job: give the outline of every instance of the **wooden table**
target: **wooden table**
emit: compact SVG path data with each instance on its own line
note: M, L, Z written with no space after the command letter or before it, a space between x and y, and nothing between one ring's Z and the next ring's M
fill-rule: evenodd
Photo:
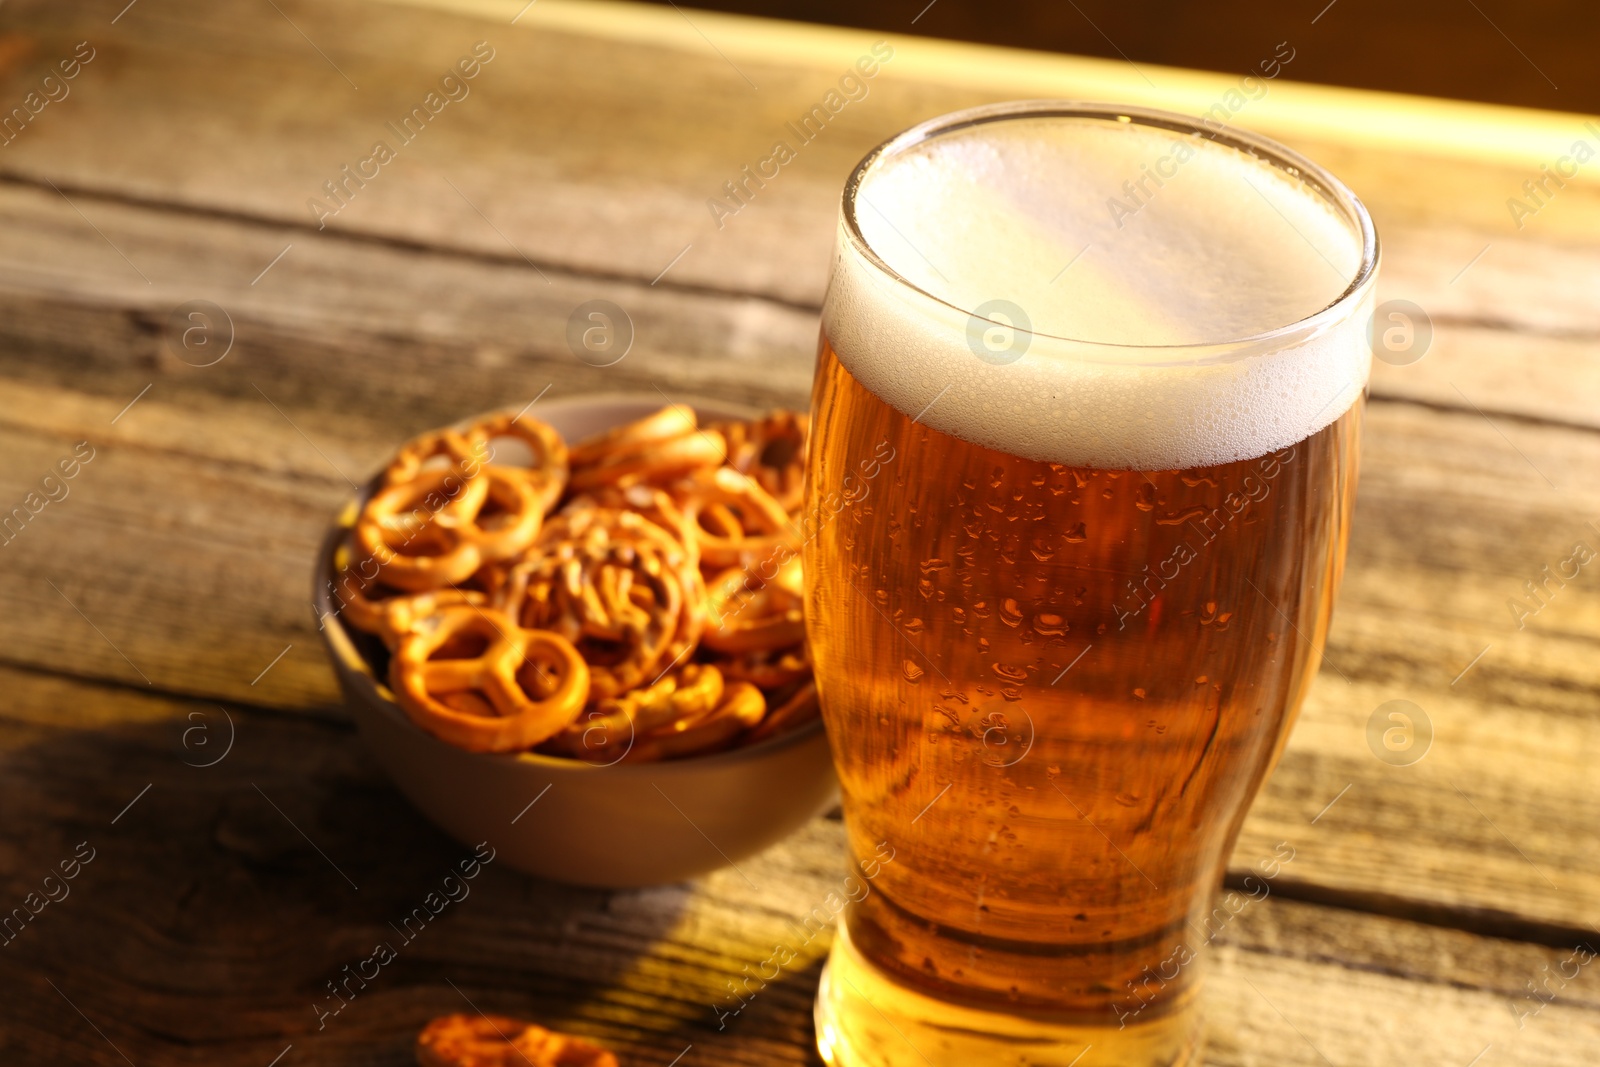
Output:
M842 877L841 826L824 818L764 855L690 884L614 893L549 886L494 867L337 1016L317 1023L326 983L369 953L463 853L406 805L362 749L342 711L307 608L310 556L330 512L402 436L492 406L603 389L798 405L806 400L839 186L864 150L914 121L984 101L1033 96L1117 99L1201 113L1238 78L889 37L894 58L751 202L717 226L707 205L869 50L874 36L653 7L548 0L92 2L12 0L0 9L0 106L30 109L0 151L0 507L26 504L61 460L93 453L0 549L0 908L70 892L0 938L0 1061L9 1064L406 1064L411 1037L430 1015L474 1008L526 1015L607 1041L634 1064L813 1063L809 1018L823 939L721 1030L712 1011L743 966L760 961ZM1600 1060L1600 968L1577 964L1600 946L1600 561L1548 584L1578 543L1600 550L1600 203L1591 162L1517 226L1506 200L1596 129L1577 117L1309 87L1278 79L1234 120L1285 140L1342 175L1370 205L1385 244L1382 297L1415 301L1432 317L1432 346L1418 363L1376 367L1350 565L1325 661L1286 756L1244 826L1232 879L1288 841L1296 858L1217 938L1209 996L1212 1065L1591 1065ZM590 298L617 302L637 329L628 357L604 370L577 361L564 340L569 313ZM1423 708L1434 736L1421 762L1395 767L1368 749L1368 719L1395 698ZM409 144L390 131L481 40L494 55ZM308 203L380 139L395 151L323 226ZM204 349L183 349L173 309L199 299L226 309L233 346ZM1297 13L1267 35L1315 50L1318 29ZM78 51L73 80L42 82ZM44 882L65 860L76 878Z

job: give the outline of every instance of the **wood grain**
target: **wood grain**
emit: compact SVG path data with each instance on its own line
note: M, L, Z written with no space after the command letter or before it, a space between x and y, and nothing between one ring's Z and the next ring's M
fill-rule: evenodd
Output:
M1600 922L1600 867L1589 844L1600 806L1590 769L1600 750L1600 727L1591 713L1600 687L1600 587L1582 572L1519 632L1504 602L1578 540L1600 543L1588 516L1600 516L1600 435L1560 426L1489 421L1477 415L1380 400L1369 407L1363 477L1347 575L1322 671L1284 758L1245 828L1239 863L1285 839L1305 848L1293 880L1364 908L1385 897L1434 908L1458 925L1494 924L1511 913L1556 940ZM18 611L0 623L7 661L180 692L296 710L338 702L307 604L309 563L324 525L350 490L335 467L361 477L379 465L392 439L379 418L352 420L318 407L273 409L263 397L215 398L199 407L152 394L110 428L121 401L18 382L0 416L0 441L22 468L43 470L82 437L99 450L68 497L5 548L13 565L0 574L0 591ZM1368 749L1366 722L1393 698L1416 702L1434 725L1433 749L1413 767L1389 767ZM14 499L28 487L7 477L0 489ZM1568 489L1552 491L1530 462ZM1455 677L1487 645L1489 649L1460 680ZM1311 822L1338 795L1338 807Z
M838 878L839 825L824 819L745 866L684 885L618 895L554 887L491 868L461 904L319 1034L311 1000L340 967L363 957L460 852L401 802L349 733L306 604L312 548L342 498L405 436L482 409L605 389L794 405L806 400L839 186L857 157L888 134L945 110L1014 96L1113 98L1201 113L1234 79L1182 71L1017 52L903 38L871 88L719 231L704 204L871 44L871 35L607 3L522 0L433 0L403 5L142 1L71 6L12 0L0 9L0 106L18 99L80 39L99 50L71 91L0 152L0 510L17 505L79 440L96 449L75 480L0 550L0 812L0 887L16 903L83 839L102 850L71 891L0 951L0 1058L9 1063L268 1063L292 1041L289 1063L399 1064L423 1019L467 1004L539 1017L604 1039L643 1062L811 1063L809 1016L822 939L725 1031L717 1031L709 1002ZM1600 578L1587 566L1519 629L1508 604L1581 541L1600 549L1600 187L1586 171L1519 230L1504 202L1585 129L1574 117L1328 90L1278 81L1239 120L1303 149L1346 179L1371 206L1385 245L1381 296L1415 301L1432 318L1433 343L1419 363L1375 366L1351 558L1325 661L1283 760L1246 822L1229 878L1236 882L1281 840L1297 859L1220 937L1210 998L1213 1064L1591 1064L1600 1050L1600 985L1587 969L1535 1016L1525 990L1580 942L1600 943L1600 784ZM320 231L305 203L480 38L497 50L471 88ZM567 318L589 299L613 300L633 321L635 345L615 367L587 367L566 346ZM1393 767L1368 747L1368 721L1396 698L1421 707L1434 736L1420 763ZM212 300L232 319L233 349L208 368L181 360L173 309ZM220 728L233 715L238 744L215 768L193 743Z
M0 99L22 95L50 61L88 33L106 54L84 69L72 96L4 150L0 173L34 183L271 222L310 233L318 222L305 203L385 132L475 40L490 40L498 55L475 80L471 96L449 107L329 223L329 231L648 283L691 244L667 276L673 283L758 294L809 307L820 301L842 180L866 149L912 123L962 107L1018 97L1113 99L1201 114L1238 79L1155 67L1150 82L1118 63L960 46L900 34L866 98L849 106L737 215L718 228L705 203L755 160L865 52L877 35L703 14L692 25L667 8L542 2L509 24L523 5L515 0L387 6L287 3L283 9L332 59L324 60L277 12L242 0L213 5L140 5L111 27L112 1L78 17L43 0L13 1L6 10L16 58L0 71ZM1346 180L1367 202L1388 245L1387 288L1436 312L1497 313L1529 327L1597 328L1578 266L1595 269L1600 228L1600 184L1584 170L1519 230L1505 203L1585 131L1581 117L1305 86L1281 80L1236 118L1312 155ZM721 58L694 26L709 26L729 59ZM1485 261L1449 283L1489 243ZM107 149L118 154L114 172L100 164ZM1538 261L1532 278L1518 264Z
M12 661L294 709L334 702L304 604L305 564L324 518L401 437L480 409L601 388L796 405L808 389L815 314L768 297L666 287L489 257L137 204L13 185L0 187L0 294L8 343L0 361L13 383L0 416L19 435L5 486L16 498L75 440L108 441L108 459L49 520L60 537L31 537L7 549L27 564L0 578L30 617L10 645ZM1598 364L1582 317L1593 309L1558 292L1554 302L1487 313L1464 301L1439 322L1435 347L1417 365L1377 368L1373 394L1425 404L1374 404L1350 571L1321 686L1244 842L1290 836L1347 784L1354 813L1394 811L1407 829L1374 847L1369 827L1330 816L1308 832L1334 835L1302 889L1363 906L1440 906L1453 922L1500 923L1513 914L1548 940L1597 921L1594 866L1576 845L1599 797L1580 777L1503 774L1507 703L1560 724L1534 729L1525 771L1537 767L1538 739L1555 730L1548 759L1581 767L1597 746L1581 712L1594 704L1595 589L1576 581L1526 633L1512 631L1505 602L1599 518L1596 440L1590 391ZM1366 752L1363 725L1379 704L1399 696L1430 706L1440 692L1447 703L1435 763L1445 762L1449 721L1492 721L1449 780L1428 777L1433 763L1398 774ZM599 296L619 302L635 320L636 350L604 371L581 364L565 346L566 318L578 303ZM233 316L237 347L216 367L191 368L174 356L170 309L189 299L214 299ZM1533 251L1519 245L1472 268L1530 287ZM1466 798L1487 786L1494 815L1481 819ZM1460 684L1448 684L1478 651L1498 643ZM1418 238L1416 259L1435 263L1444 253ZM289 243L290 253L254 286L250 280ZM1568 256L1561 271L1587 278L1585 260ZM113 427L108 424L148 384L152 390ZM1522 782L1539 781L1535 805L1521 803ZM1441 276L1425 299L1456 298ZM1541 334L1518 322L1549 312ZM1469 257L1470 234L1451 246Z
M840 883L841 826L826 818L745 864L688 884L612 894L536 882L490 863L460 899L407 943L389 925L408 914L466 852L431 828L386 784L347 726L228 706L237 740L214 767L197 727L219 747L228 726L216 705L0 667L0 684L11 697L0 718L0 802L13 816L0 868L0 895L16 904L84 840L96 851L61 901L50 904L6 944L0 959L0 1051L7 1063L188 1064L263 1066L290 1044L294 1064L405 1065L412 1035L431 1014L480 1009L526 1015L606 1041L634 1064L695 1063L810 1064L810 997L828 934L805 941L796 923ZM1555 971L1570 952L1278 899L1269 892L1218 930L1208 998L1213 1066L1466 1062L1491 1043L1498 1063L1554 1066L1587 1064L1600 1043L1600 986L1586 969L1545 1006L1527 999L1524 983ZM729 1008L725 984L768 956L777 942L796 951L796 963L719 1029L712 1005ZM333 1016L324 985L383 941L394 942L399 957Z
M85 391L130 396L150 382L205 395L259 395L234 368L246 363L261 390L301 407L380 409L405 419L414 430L500 401L484 397L532 394L552 383L560 390L677 389L747 401L801 403L809 390L817 311L749 294L728 294L577 274L438 250L407 248L338 235L305 235L278 225L228 220L80 195L70 203L54 191L0 182L0 363L9 374L70 383ZM1549 315L1537 329L1485 313L1482 302L1447 305L1454 291L1388 288L1384 290L1436 309L1432 342L1418 362L1403 366L1375 364L1372 393L1448 407L1600 427L1600 328L1582 321L1593 310L1585 298L1530 306ZM635 346L615 367L595 368L578 361L567 344L566 325L575 308L589 299L609 299L628 313ZM182 363L170 319L175 307L210 299L231 317L237 347L217 369ZM1476 267L1518 289L1498 296L1508 316L1528 313L1531 264L1505 254L1504 271L1486 256ZM1579 278L1600 276L1600 263L1563 262L1557 266ZM257 282L251 281L288 246L288 253Z

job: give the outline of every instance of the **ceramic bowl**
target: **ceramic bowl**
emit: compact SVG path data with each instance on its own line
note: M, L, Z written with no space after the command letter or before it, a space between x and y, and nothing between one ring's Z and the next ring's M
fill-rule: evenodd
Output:
M314 580L314 609L340 685L363 740L398 788L425 816L467 847L488 841L507 865L538 877L588 886L630 887L679 881L742 860L782 839L835 804L838 790L820 720L760 743L710 755L652 763L603 766L532 753L502 755L467 752L442 742L412 723L394 701L385 679L375 674L367 656L383 646L372 637L342 626L331 599L332 558L371 487L352 499L327 534L317 558ZM549 423L571 443L661 408L660 396L603 395L540 403L527 414ZM750 413L721 405L696 403L702 420L748 417Z

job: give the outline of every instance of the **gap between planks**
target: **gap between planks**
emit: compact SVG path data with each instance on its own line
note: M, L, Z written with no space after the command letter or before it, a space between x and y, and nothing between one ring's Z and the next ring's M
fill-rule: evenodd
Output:
M96 202L236 224L283 233L315 235L320 238L346 241L360 245L435 256L463 262L555 273L568 279L630 285L725 299L755 299L780 307L803 312L820 313L820 305L763 292L731 289L710 285L649 278L624 272L582 269L566 263L531 258L518 252L504 254L458 246L435 244L399 235L349 229L330 230L277 218L107 190L65 182L51 182L0 170L0 184L46 192L61 192Z

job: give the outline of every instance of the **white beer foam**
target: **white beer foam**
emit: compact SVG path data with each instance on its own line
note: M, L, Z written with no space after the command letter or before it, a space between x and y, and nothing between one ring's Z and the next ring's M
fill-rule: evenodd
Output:
M1016 118L946 133L878 161L859 187L856 216L865 240L885 263L924 292L894 282L868 260L841 226L823 328L845 366L862 384L903 413L951 435L1029 458L1100 468L1173 469L1255 457L1303 439L1343 414L1365 386L1370 366L1370 284L1352 312L1262 341L1234 344L1305 320L1335 302L1361 268L1361 238L1311 186L1241 151L1194 136L1109 119ZM969 312L996 298L1022 307L1032 327L1020 359L998 364L980 359L969 345ZM1200 352L1149 346L1220 345ZM991 332L1002 349L1010 334Z

